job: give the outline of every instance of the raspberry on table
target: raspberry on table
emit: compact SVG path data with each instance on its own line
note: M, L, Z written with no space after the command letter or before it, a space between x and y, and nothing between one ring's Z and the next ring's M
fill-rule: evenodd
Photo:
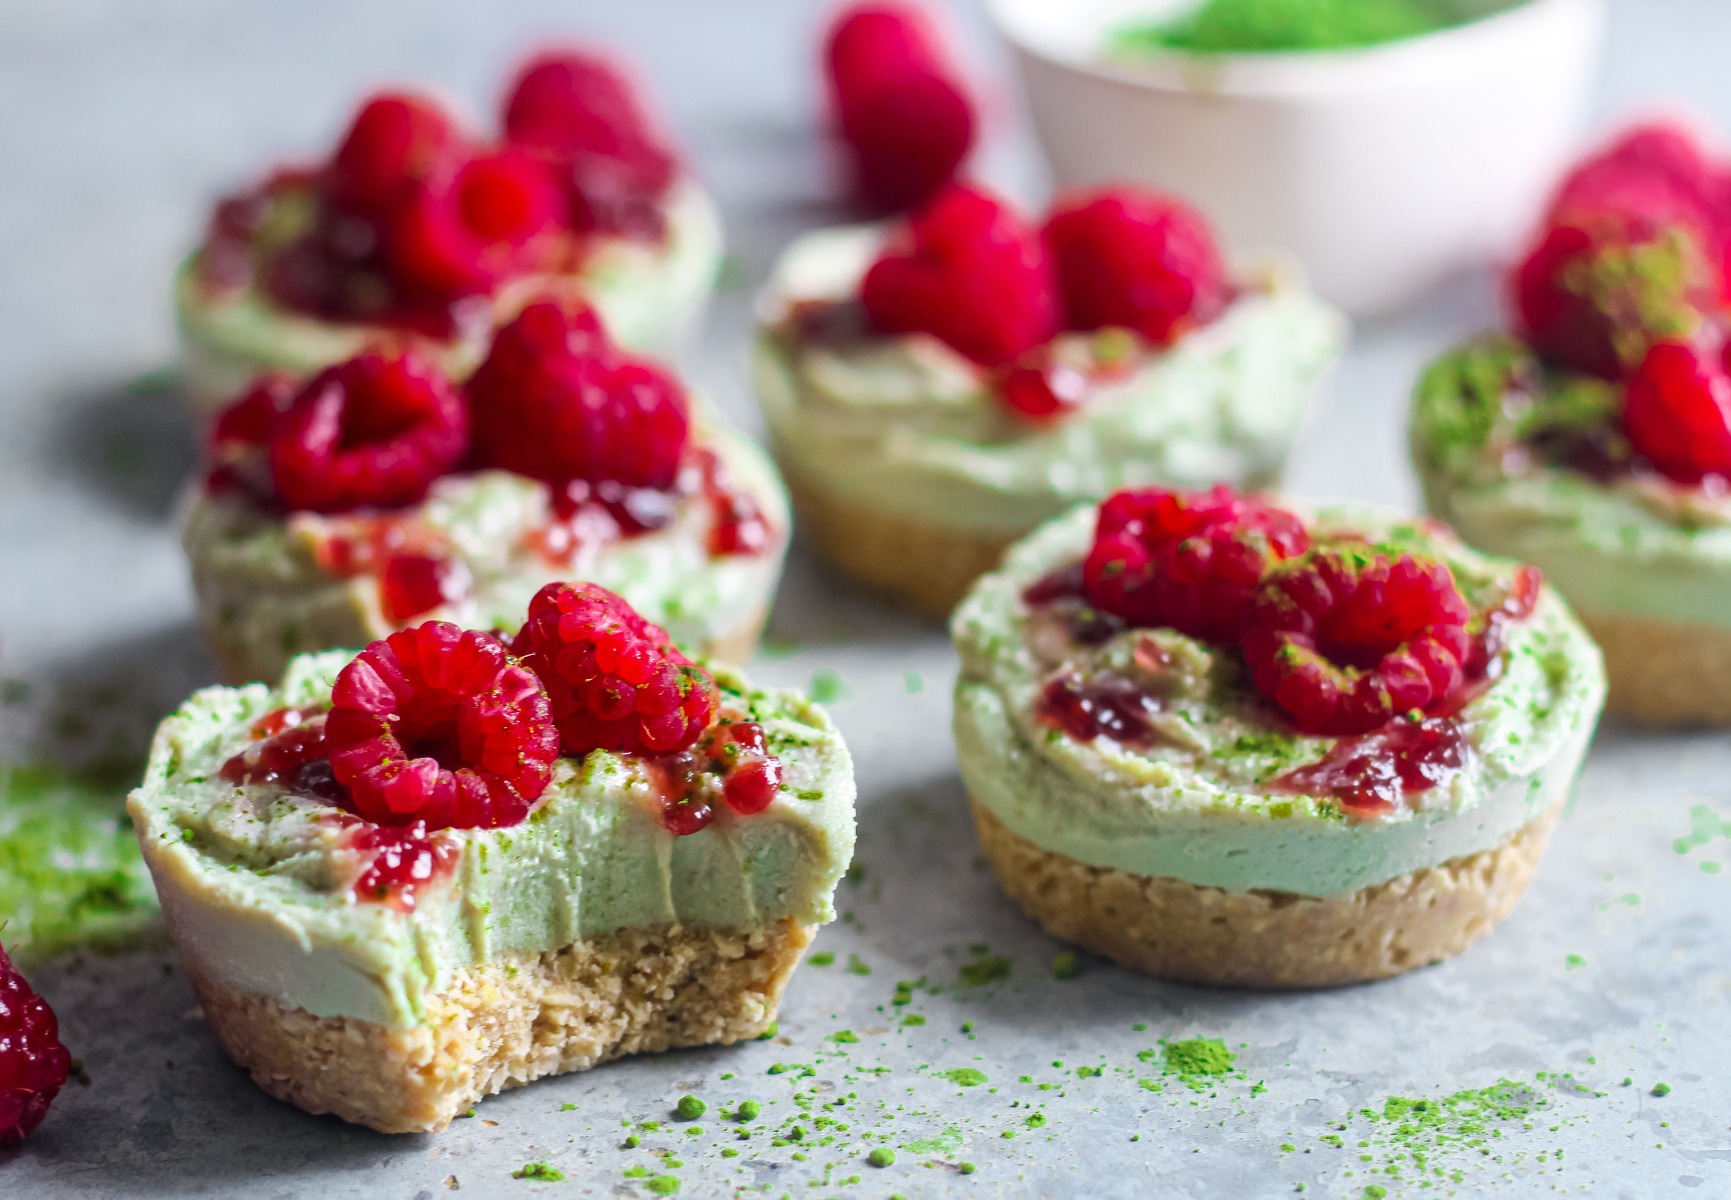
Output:
M513 651L545 682L564 753L579 756L600 748L622 753L667 754L690 749L710 725L717 711L718 693L712 676L688 660L672 643L666 631L642 618L624 599L599 585L556 583L543 588L530 603L528 618L513 643Z
M1050 340L1060 329L1057 293L1049 259L1040 235L1006 204L980 189L953 184L912 217L891 238L862 281L860 299L869 320L881 333L928 333L984 367L1002 366Z
M455 466L465 453L469 422L463 400L442 374L415 355L368 352L319 373L302 387L270 432L270 470L276 496L289 508L326 513L405 506L421 500L434 480ZM251 395L241 403L259 405Z
M337 676L324 732L332 769L358 815L379 825L423 824L427 829L500 827L521 822L548 784L560 744L546 690L532 670L511 661L498 637L445 622L428 622L371 644Z
M474 458L478 465L505 469L561 487L574 481L611 482L627 487L668 491L675 487L690 438L688 401L679 382L661 366L627 355L611 343L591 309L565 307L549 301L532 304L496 334L489 355L466 386L474 429Z
M1048 218L1045 228L1069 327L1084 330L1112 327L1129 328L1157 346L1168 346L1188 330L1212 321L1224 310L1231 295L1221 257L1210 228L1199 212L1173 197L1135 187L1113 187L1064 198Z
M951 63L939 32L923 9L907 4L856 4L837 15L825 39L825 73L831 107L851 160L854 188L869 204L886 211L905 209L926 201L954 178L972 148L978 124L972 99Z
M1699 233L1686 223L1661 224L1635 213L1588 213L1551 226L1509 279L1516 328L1545 362L1619 381L1638 366L1653 343L1691 337L1717 308L1722 284L1717 265L1709 260Z
M1438 712L1461 690L1472 647L1467 625L1472 615L1447 566L1405 554L1392 558L1362 546L1336 546L1316 549L1272 568L1253 596L1240 642L1256 689L1306 733L1340 736L1366 733L1406 714Z
M546 51L523 64L509 89L503 111L507 141L552 163L564 187L570 226L580 232L599 232L660 237L665 228L660 203L677 178L678 163L641 106L635 86L617 63L602 55L576 48Z
M1153 488L1124 490L1108 498L1100 507L1094 540L1082 568L1087 598L1093 605L1138 627L1168 627L1210 643L1230 643L1238 638L1251 595L1270 566L1306 551L1310 537L1297 516L1259 501L1237 496L1223 486L1202 493Z
M0 1147L26 1138L39 1126L56 1096L69 1077L71 1057L59 1038L57 1018L51 1008L30 986L0 946Z
M1622 428L1635 452L1666 476L1681 483L1698 484L1709 475L1731 479L1731 367L1726 362L1728 345L1711 355L1691 344L1668 342L1653 346L1627 386Z

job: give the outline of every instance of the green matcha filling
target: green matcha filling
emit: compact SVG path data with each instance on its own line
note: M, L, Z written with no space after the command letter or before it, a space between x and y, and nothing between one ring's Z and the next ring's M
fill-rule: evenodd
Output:
M1263 0L1206 0L1179 16L1126 22L1109 33L1108 53L1127 57L1166 50L1199 55L1348 49L1394 42L1469 23L1508 8L1521 0Z
M154 924L157 909L154 892L129 820L118 799L124 788L41 764L0 765L0 933L0 940L15 957L39 958L81 945L120 949Z

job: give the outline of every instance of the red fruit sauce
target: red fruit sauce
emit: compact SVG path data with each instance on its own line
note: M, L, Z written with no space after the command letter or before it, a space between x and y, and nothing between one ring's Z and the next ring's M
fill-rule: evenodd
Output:
M1088 598L1083 564L1079 562L1052 572L1029 585L1023 593L1023 601L1031 608L1048 610L1062 617L1072 639L1082 645L1102 645L1127 628L1127 623L1118 617L1094 606Z
M429 833L422 822L400 827L381 826L355 821L347 845L358 854L371 855L370 861L357 878L352 890L357 901L383 903L400 912L412 912L416 906L419 889L448 875L456 858L455 850L448 839Z
M345 516L331 520L328 531L313 550L321 570L340 579L372 574L379 581L381 610L389 622L401 625L445 605L456 603L466 596L472 581L466 568L453 557L444 534L412 517L390 514Z
M691 750L647 758L656 781L663 826L676 837L697 833L714 821L717 804L724 803L742 817L763 812L779 794L782 778L781 760L768 753L762 726L756 722L724 720Z
M1451 718L1429 718L1419 721L1398 720L1368 734L1339 739L1321 761L1286 773L1267 785L1272 791L1334 798L1350 815L1374 817L1396 812L1407 795L1428 791L1464 765L1468 752L1461 724Z
M283 708L265 714L250 729L254 742L224 763L219 772L220 779L235 785L254 785L284 781L292 790L301 791L301 779L304 773L309 784L316 784L311 767L327 757L323 708Z
M1106 672L1084 679L1064 674L1050 681L1042 693L1040 704L1040 718L1085 743L1105 735L1128 747L1146 747L1158 740L1151 718L1161 711L1162 701L1147 688L1131 679Z

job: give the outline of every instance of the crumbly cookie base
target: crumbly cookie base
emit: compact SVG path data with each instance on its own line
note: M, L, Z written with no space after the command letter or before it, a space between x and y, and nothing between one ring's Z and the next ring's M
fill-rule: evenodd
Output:
M1696 624L1663 621L1651 618L1577 610L1578 616L1603 651L1609 683L1608 711L1640 723L1671 725L1699 724L1731 727L1731 630Z
M1518 831L1503 845L1341 896L1317 898L1264 890L1242 893L1089 865L1040 847L1009 830L978 801L970 801L983 849L1005 891L1053 936L1073 942L1124 967L1168 979L1214 985L1265 988L1329 987L1381 979L1460 954L1515 908L1532 877L1561 808L1556 805Z
M1005 551L1022 534L988 535L879 511L850 503L800 479L784 458L782 468L794 505L797 526L840 573L924 615L946 619L977 578L998 566Z
M745 1040L761 1034L774 1019L781 995L816 929L787 919L750 934L669 926L621 931L527 958L466 968L428 1002L424 1023L401 1030L363 1020L317 1016L262 995L239 992L188 969L208 1021L225 1051L268 1093L314 1114L329 1114L388 1133L436 1132L483 1097L551 1075L585 1069L624 1055Z

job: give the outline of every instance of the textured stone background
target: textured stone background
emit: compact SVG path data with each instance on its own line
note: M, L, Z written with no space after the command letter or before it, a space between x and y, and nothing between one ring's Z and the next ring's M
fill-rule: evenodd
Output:
M1727 934L1731 878L1706 873L1731 850L1723 839L1679 853L1697 804L1731 817L1731 747L1723 735L1647 737L1608 727L1531 896L1508 925L1466 958L1376 987L1303 997L1226 994L1153 984L1089 961L1073 982L1050 977L1055 946L1010 909L978 866L947 739L949 652L940 632L843 594L796 553L758 674L787 684L838 671L848 693L834 708L860 760L862 881L844 885L840 906L854 915L822 936L835 965L805 969L792 987L777 1043L621 1064L499 1097L440 1137L388 1139L271 1103L216 1054L167 955L57 963L38 972L92 1081L71 1087L29 1149L0 1160L0 1196L414 1197L460 1195L648 1195L622 1172L677 1144L685 1196L762 1186L769 1195L1140 1195L1360 1197L1372 1182L1394 1194L1660 1196L1731 1195ZM388 78L435 82L482 108L515 51L536 34L577 31L625 47L647 69L728 218L731 246L754 283L792 232L827 219L825 161L810 124L810 40L820 9L790 0L463 3L312 0L11 0L0 9L0 670L90 718L80 740L129 742L211 672L196 636L170 512L192 448L172 395L129 393L128 382L172 358L166 282L214 195L281 154L323 147L362 88ZM1489 278L1462 278L1407 315L1367 327L1299 451L1292 484L1302 495L1408 503L1415 497L1399 434L1408 384L1428 352L1492 319ZM1681 100L1731 131L1731 9L1720 0L1619 0L1598 119ZM621 1122L663 1119L679 1093L764 1102L767 1123L787 1120L796 1088L848 1101L846 1133L794 1162L794 1148L730 1142L712 1111L702 1135L656 1132L623 1151ZM1395 1095L1438 1098L1507 1077L1545 1105L1525 1120L1491 1120L1475 1148L1420 1138L1424 1172L1390 1140L1390 1126L1350 1117ZM746 293L725 295L694 376L749 428L756 424L742 380ZM1239 1051L1242 1072L1196 1093L1136 1056L1162 1039L1217 1035ZM948 1129L961 1139L876 1170L863 1164L864 1131L900 1148ZM1026 146L1004 134L987 160L994 179L1025 187L1035 178ZM976 944L1010 961L1009 976L982 987L959 986ZM512 1180L512 1169L543 1158L565 1173L563 1184ZM971 10L972 49L981 67L1000 59ZM41 731L13 712L0 740L14 747ZM956 1066L983 1070L990 1082L964 1089L939 1077ZM890 1004L898 979L928 981L903 1011ZM766 1073L775 1062L813 1063L815 1077ZM903 1029L895 1011L920 1012L927 1024Z

